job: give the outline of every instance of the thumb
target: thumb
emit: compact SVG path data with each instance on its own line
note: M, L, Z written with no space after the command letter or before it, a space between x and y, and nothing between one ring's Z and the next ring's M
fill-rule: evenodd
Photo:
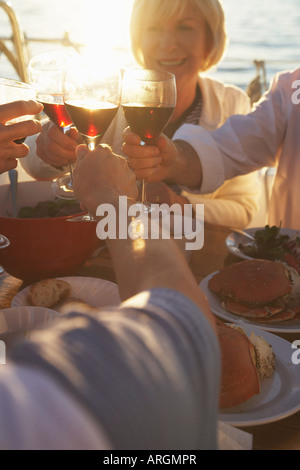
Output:
M170 139L168 139L168 137L163 134L161 134L156 140L155 145L161 150L159 151L164 151L167 147L169 145Z
M87 146L82 144L82 145L77 146L76 151L77 159L78 161L84 159L86 155L90 152L87 147Z

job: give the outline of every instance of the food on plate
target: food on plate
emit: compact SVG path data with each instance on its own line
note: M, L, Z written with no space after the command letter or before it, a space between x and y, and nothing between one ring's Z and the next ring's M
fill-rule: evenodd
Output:
M271 377L275 368L275 355L272 346L267 343L263 337L255 335L252 331L250 338L248 338L246 333L242 327L234 325L226 325L218 320L217 325L222 362L222 368L220 398L219 402L220 408L228 408L237 406L247 401L254 396L260 393L261 380Z
M274 371L275 367L275 355L272 346L261 336L255 335L253 331L249 338L250 342L253 344L255 351L256 366L261 379L271 377Z
M50 308L63 315L69 313L69 312L78 310L85 313L96 311L97 309L84 301L83 299L71 296L72 289L71 285L67 281L59 279L52 278L50 279L45 279L35 283L30 286L27 300L32 306L36 306Z
M65 200L56 198L53 200L39 202L35 207L26 206L21 208L18 214L18 218L43 218L62 217L75 214L82 212L79 201L69 200Z
M271 377L274 371L275 367L275 354L272 347L263 337L256 335L252 330L249 340L254 347L255 355L254 359L255 363L260 379L267 378ZM239 325L233 324L229 326L235 329L247 337L247 335L243 327Z
M222 366L220 395L219 400L219 404L220 408L229 408L240 404L248 400L255 395L259 393L260 387L260 383L258 373L253 359L254 355L254 347L247 337L240 332L220 322L217 325L221 354Z
M38 306L48 308L52 308L53 306L67 298L71 293L72 288L70 284L63 280L51 278L52 279L45 279L35 283L30 286L28 294L28 299L29 303L33 306Z
M281 227L267 225L264 229L257 230L254 235L255 243L251 243L249 244L239 243L238 247L241 252L248 256L253 258L275 260L281 260L295 269L300 275L300 237L296 235L292 237L286 234L281 234Z
M298 274L294 270L287 268L283 263L267 260L258 260L254 259L233 264L221 270L212 277L209 281L209 289L220 297L224 309L236 315L257 321L270 322L280 322L293 319L300 315L300 283Z

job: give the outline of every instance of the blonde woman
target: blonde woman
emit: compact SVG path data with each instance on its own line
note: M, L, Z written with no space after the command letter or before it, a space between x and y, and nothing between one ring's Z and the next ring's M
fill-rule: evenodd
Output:
M231 114L246 114L250 109L250 101L245 92L234 86L224 84L202 74L218 64L225 52L227 41L224 12L218 0L139 0L135 0L133 7L130 27L132 48L136 61L144 67L165 70L175 74L177 89L177 105L171 122L164 132L168 137L172 137L176 130L184 123L198 124L208 130L213 130L221 126ZM249 224L258 207L259 187L256 172L245 176L240 176L226 183L214 193L203 195L194 194L183 189L178 195L165 183L148 184L148 200L172 203L205 203L205 222L238 227L244 227ZM125 145L124 151L130 159L130 165L135 165Z
M144 67L165 70L175 74L178 95L176 108L170 124L164 131L170 138L183 123L198 124L208 130L213 130L219 127L233 114L246 114L250 109L250 100L244 91L232 85L226 85L221 82L202 75L221 61L227 44L224 13L219 0L135 0L133 4L130 27L132 50L138 64ZM260 191L256 172L230 180L212 194L200 195L178 188L174 190L163 182L148 185L148 199L153 202L205 204L205 222L238 227L247 227L257 210ZM52 167L50 171L60 173L51 165L58 166L75 157L71 139L67 140L66 136L58 135L58 131L48 124L49 128L43 131L37 142L37 153L44 161L42 165ZM123 147L122 132L127 125L121 109L104 137L103 141L111 145L114 151L119 154L125 154L130 160L131 167L137 171L128 146ZM27 171L31 171L32 175L45 177L48 170L43 175L36 173L36 164L31 168L27 167Z

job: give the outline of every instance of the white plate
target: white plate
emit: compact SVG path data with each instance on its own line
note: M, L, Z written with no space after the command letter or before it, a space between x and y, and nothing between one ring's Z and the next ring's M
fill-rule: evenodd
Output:
M257 326L263 330L272 332L277 333L300 333L300 320L296 319L278 323L270 323L256 322L255 320L247 319L229 312L222 307L221 302L219 297L210 290L208 285L210 279L217 273L214 272L201 281L199 285L202 290L205 294L208 300L211 309L215 315L229 322L244 325L250 325ZM300 374L300 368L299 370L299 376Z
M29 306L21 306L19 307L0 309L0 340L4 342L8 349L12 346L15 341L25 336L29 339L31 331L44 328L51 324L59 315L56 311L46 308Z
M300 409L300 365L293 364L292 359L293 350L289 342L279 337L255 327L247 325L242 325L248 336L253 332L257 335L262 336L268 343L272 345L276 358L275 369L273 376L267 379L261 380L261 389L260 393L241 405L221 411L219 415L220 420L234 426L240 427L261 425L277 421L285 418L299 411Z
M115 283L105 280L97 278L81 277L72 276L74 277L68 277L56 278L61 279L67 282L71 285L72 289L70 297L74 297L79 298L90 305L99 308L107 306L115 306L119 305L121 301L119 295L118 287ZM13 307L26 306L30 305L27 299L30 285L19 292L13 299L11 305Z
M236 256L243 259L253 259L245 254L239 249L240 242L245 244L251 242L248 238L235 232L231 232L227 237L225 241L226 246L229 251ZM288 236L293 237L296 235L300 236L300 232L299 231L286 228L281 228L280 234L285 235L290 235ZM265 228L263 227L253 228L243 230L253 236L257 230L261 230Z

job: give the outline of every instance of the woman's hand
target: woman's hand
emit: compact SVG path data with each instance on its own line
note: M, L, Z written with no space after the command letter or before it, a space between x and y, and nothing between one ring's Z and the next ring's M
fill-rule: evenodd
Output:
M42 131L36 141L36 152L39 158L51 165L57 167L62 167L68 164L76 161L76 148L82 141L81 136L75 128L71 128L66 135L56 125L50 121L42 126Z
M16 168L18 163L17 159L25 157L28 153L29 149L25 143L17 144L15 140L26 138L28 136L33 135L41 131L41 126L39 122L33 119L10 124L9 121L22 116L39 114L42 111L43 107L40 103L32 100L26 101L17 101L10 103L0 105L0 174L6 171Z

